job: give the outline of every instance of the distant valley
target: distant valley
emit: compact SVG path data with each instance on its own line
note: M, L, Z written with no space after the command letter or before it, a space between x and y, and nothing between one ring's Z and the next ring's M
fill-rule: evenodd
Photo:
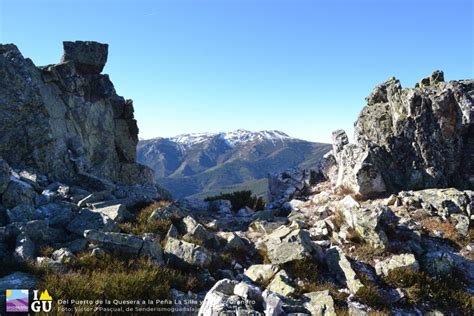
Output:
M180 135L172 138L157 138L146 140L140 140L137 150L137 158L139 162L154 169L156 178L159 184L171 192L174 198L182 198L191 196L200 198L225 192L247 189L261 196L266 196L267 188L267 177L269 173L280 172L289 168L308 168L315 167L322 156L331 149L329 144L309 142L291 137L280 131L266 131L252 132L245 130L238 130L228 133L205 133Z

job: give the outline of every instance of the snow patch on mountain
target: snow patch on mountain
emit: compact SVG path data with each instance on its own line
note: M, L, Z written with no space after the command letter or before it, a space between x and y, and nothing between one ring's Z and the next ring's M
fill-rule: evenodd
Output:
M221 133L221 137L231 146L235 146L242 143L245 143L268 140L274 143L274 142L279 141L284 142L285 140L292 139L288 135L280 131L275 130L267 131L266 130L257 132L252 132L240 129L235 131L227 133Z
M278 142L283 142L292 138L283 132L275 130L266 130L255 132L242 129L226 133L225 132L219 133L199 133L183 134L170 138L170 140L185 147L191 147L198 144L209 142L216 137L225 141L229 146L234 147L240 144L244 144L254 142L266 141L267 140L273 143Z

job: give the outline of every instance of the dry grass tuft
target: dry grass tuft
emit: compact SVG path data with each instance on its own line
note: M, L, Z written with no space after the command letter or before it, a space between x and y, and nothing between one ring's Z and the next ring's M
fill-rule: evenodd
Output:
M400 268L392 270L383 280L388 284L394 287L405 288L408 300L412 304L429 304L449 313L460 314L464 314L468 315L472 310L473 301L471 295L463 289L463 281L461 277L462 273L454 273L450 275L438 278L430 276L423 272L412 271L407 269Z
M460 235L457 230L454 224L447 222L443 222L438 218L432 217L421 220L421 224L426 233L430 234L429 233L436 230L443 232L443 237L453 242L462 247L468 242L468 239Z
M151 233L158 234L162 237L166 234L169 228L172 223L172 219L149 220L150 215L157 209L166 207L170 206L170 201L160 201L151 204L140 210L136 216L135 220L130 222L121 223L120 228L126 233L137 235L142 235L145 233Z

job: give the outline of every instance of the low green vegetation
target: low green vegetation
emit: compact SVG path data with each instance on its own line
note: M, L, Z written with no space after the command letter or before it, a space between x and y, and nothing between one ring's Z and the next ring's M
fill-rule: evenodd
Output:
M236 212L242 208L247 207L257 211L263 210L265 207L265 203L262 197L258 197L254 195L253 196L251 191L238 191L231 193L224 193L216 196L208 197L204 200L207 201L224 200L228 200L231 202L233 211Z
M340 292L337 286L333 283L322 279L324 272L314 259L306 258L308 259L294 261L284 264L283 268L293 280L299 280L295 283L297 291L297 296L312 292L328 290L334 301L336 310L342 313L347 307L346 301L348 294L344 292Z
M355 299L360 302L377 310L384 312L389 313L390 309L390 305L385 298L381 296L377 287L373 285L365 285L359 289L355 295Z
M145 259L124 259L112 254L105 254L99 258L88 254L81 254L76 261L69 263L70 272L63 274L49 271L40 276L40 288L47 288L53 297L65 297L78 300L82 299L87 300L121 299L126 300L138 299L143 300L170 299L169 294L171 287L186 292L190 290L194 291L199 290L199 283L196 277L173 269L160 267ZM72 304L67 308L75 308Z
M119 225L123 232L130 234L138 235L142 235L145 233L153 233L158 234L163 237L167 232L169 228L172 223L172 219L166 218L167 219L149 220L151 214L156 210L161 208L163 209L169 206L171 202L165 201L159 201L151 204L145 207L138 211L134 220L129 222L124 222Z
M441 277L433 277L424 272L415 272L407 269L399 268L391 271L385 279L386 283L394 287L403 288L406 290L408 302L412 304L428 304L450 313L469 314L472 310L474 300L468 292L463 289L463 279L459 276L463 273L455 273Z

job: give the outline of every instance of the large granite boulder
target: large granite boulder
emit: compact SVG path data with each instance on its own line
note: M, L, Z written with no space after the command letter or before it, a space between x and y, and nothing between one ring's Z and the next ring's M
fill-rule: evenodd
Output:
M153 181L152 172L136 163L136 147L138 140L138 127L133 115L133 103L116 94L114 87L108 75L100 74L107 59L107 45L93 42L64 42L64 55L61 63L37 68L30 59L25 59L14 44L0 45L0 156L15 168L30 168L53 179L69 182L75 179L80 180L90 175L121 183L149 183ZM4 189L3 177L0 189Z

